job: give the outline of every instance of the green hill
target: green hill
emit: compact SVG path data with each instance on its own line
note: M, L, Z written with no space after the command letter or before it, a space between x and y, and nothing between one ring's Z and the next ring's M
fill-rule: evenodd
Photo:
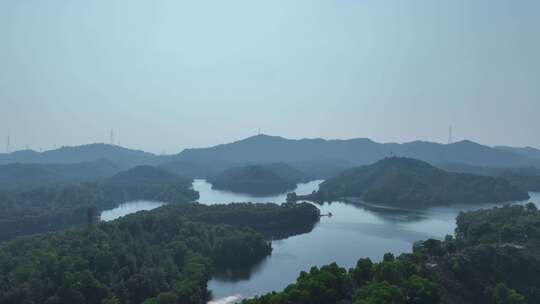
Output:
M251 165L231 168L226 170L220 174L209 179L209 181L213 186L213 188L227 190L234 192L245 193L256 195L268 195L272 194L283 193L294 188L298 182L307 182L310 178L300 171L286 164L280 163L271 164Z
M421 161L408 158L391 157L386 158L371 165L354 168L346 171L322 183L317 194L322 199L336 199L348 197L356 197L370 203L402 207L422 207L438 205L473 203L486 203L505 202L530 198L527 192L511 184L505 179L470 174L446 172Z

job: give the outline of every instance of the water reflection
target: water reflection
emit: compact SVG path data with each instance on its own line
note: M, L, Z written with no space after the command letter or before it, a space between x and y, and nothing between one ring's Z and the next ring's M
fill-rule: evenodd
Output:
M225 268L221 268L216 269L213 275L215 279L219 280L223 282L229 282L233 283L250 279L252 275L257 273L263 268L267 261L268 261L269 257L267 257L254 264L247 267Z
M242 202L265 203L269 202L278 203L282 203L286 201L286 193L264 196L255 196L253 195L236 193L222 190L212 189L212 185L203 179L194 180L193 187L197 192L198 190L200 196L199 201L200 203L209 205L216 204L221 204L235 202ZM290 190L300 193L307 193L312 191L317 188L318 190L318 186L322 181L320 180L297 184L297 188Z
M366 204L362 203L354 202L350 200L348 201L341 201L318 203L313 203L320 208L326 204L332 205L333 204L346 204L354 207L360 209L371 212L376 216L386 221L399 222L403 222L418 221L426 218L427 214L417 209L409 209L386 207Z

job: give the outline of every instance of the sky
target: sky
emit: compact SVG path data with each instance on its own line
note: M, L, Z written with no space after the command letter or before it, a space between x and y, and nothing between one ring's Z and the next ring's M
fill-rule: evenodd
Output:
M89 1L47 0L0 0L0 143L10 137L12 150L28 147L36 150L107 141L113 128L115 144L157 153L176 153L185 148L215 145L262 133L293 138L342 138L367 137L380 142L401 142L424 140L446 143L448 139L448 127L453 126L453 140L469 139L488 145L540 146L540 0L460 0L444 1L422 0L281 0L175 1L97 0Z

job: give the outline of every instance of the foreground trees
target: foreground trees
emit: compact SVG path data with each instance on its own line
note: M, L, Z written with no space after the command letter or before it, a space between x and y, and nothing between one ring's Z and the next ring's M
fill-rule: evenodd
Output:
M308 221L317 208L305 205L245 204L216 207L186 203L165 206L148 212L140 212L111 222L101 223L90 227L15 239L0 246L0 304L25 303L81 303L96 304L109 303L205 303L208 296L206 285L214 267L236 267L252 265L271 253L271 245L247 223L235 223L236 213L255 215L262 222L281 221L282 229L299 224L294 219Z

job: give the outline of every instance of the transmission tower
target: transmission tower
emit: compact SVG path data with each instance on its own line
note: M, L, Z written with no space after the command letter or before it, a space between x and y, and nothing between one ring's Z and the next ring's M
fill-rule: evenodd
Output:
M8 134L6 142L6 153L10 153L11 152L10 149L10 137Z
M114 145L114 132L112 128L110 131L110 144L113 145Z
M453 142L452 127L453 126L449 126L448 140L448 144L451 144Z

